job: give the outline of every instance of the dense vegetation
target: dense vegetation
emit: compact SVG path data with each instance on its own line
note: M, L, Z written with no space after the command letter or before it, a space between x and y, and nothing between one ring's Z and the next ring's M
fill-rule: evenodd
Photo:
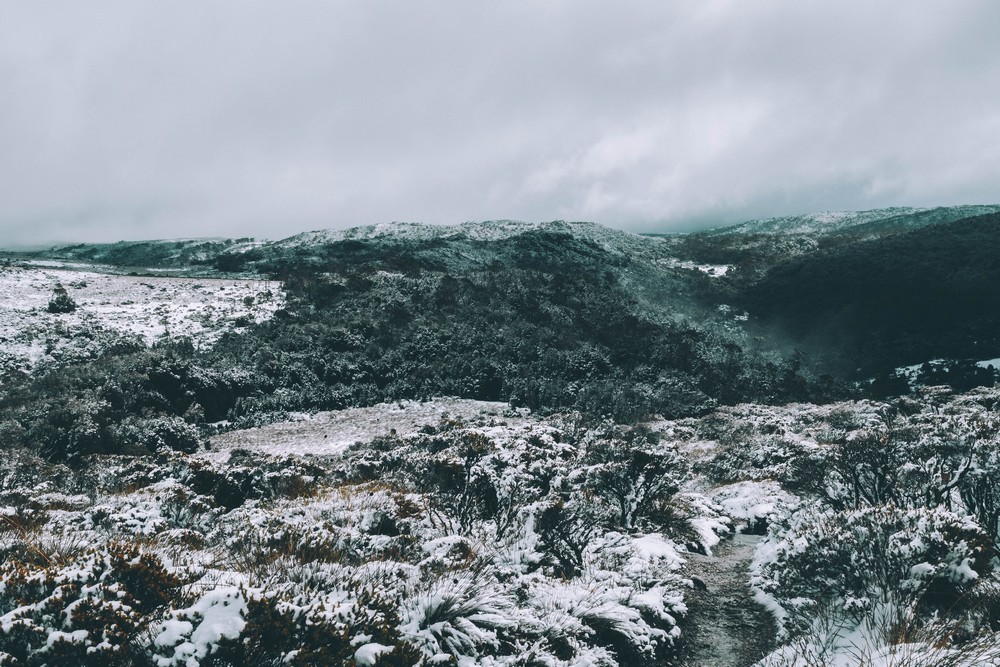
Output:
M85 469L56 465L22 448L9 449L0 462L0 660L9 665L437 665L680 665L686 648L685 559L714 547L737 529L766 535L748 577L778 624L780 649L760 665L832 664L989 665L999 660L1000 588L994 569L1000 518L1000 394L992 388L961 395L938 390L886 403L866 401L780 407L741 405L703 416L641 425L591 424L573 412L541 418L498 408L469 420L445 416L410 433L386 432L317 459L236 449L136 456L88 456ZM373 429L392 406L365 415Z
M870 390L875 397L906 394L913 385L947 383L959 389L996 382L996 370L976 367L970 360L1000 356L1000 302L993 287L998 279L997 214L942 225L908 222L915 230L898 234L892 218L879 222L879 230L849 229L829 236L697 235L662 244L671 251L704 261L735 262L726 278L711 278L696 270L664 270L641 254L616 252L570 232L542 229L490 240L463 237L415 239L389 237L347 239L317 244L272 244L271 246L209 242L212 252L198 256L221 271L258 271L281 277L290 297L276 318L255 326L246 321L240 335L228 335L210 352L165 342L158 350L139 349L125 342L109 346L101 359L85 366L64 363L5 383L0 399L13 440L65 459L96 451L130 451L142 442L192 447L206 423L228 420L232 427L268 421L291 411L331 409L439 395L503 401L541 411L573 409L595 418L608 414L625 423L656 414L671 417L702 414L716 406L741 402L827 401L848 395L846 385L833 379L877 377ZM107 261L164 260L168 252L207 252L205 243L116 244L108 247L73 247L74 253L97 253ZM752 337L715 306L733 301L751 311L751 323L764 339ZM945 357L907 378L891 373L895 367ZM843 238L878 237L853 243Z
M843 245L778 264L743 293L743 304L766 325L789 337L835 373L863 377L936 358L984 360L1000 356L1000 267L1000 214L992 214L854 244Z
M12 439L61 461L94 452L119 452L164 446L187 449L196 445L199 425L228 419L232 425L250 425L294 411L329 409L443 395L503 401L541 411L575 409L596 419L608 414L625 423L655 414L671 417L702 414L717 405L748 401L828 400L845 392L830 377L812 381L795 356L785 359L755 348L752 340L709 319L698 325L684 314L695 312L690 300L665 301L662 289L637 290L628 280L645 268L571 236L537 233L477 246L474 253L459 253L445 241L386 248L384 243L354 241L258 260L258 265L284 277L289 296L287 307L272 320L224 337L210 352L200 352L188 345L167 342L152 351L123 345L107 350L103 358L85 365L52 366L3 388L0 402Z
M300 301L286 316L264 326L257 335L230 339L221 349L238 358L272 358L277 386L300 383L318 407L339 407L378 400L446 394L488 400L503 400L537 409L575 408L594 415L611 414L624 421L655 413L675 416L701 413L719 402L788 400L833 390L809 383L791 362L749 352L741 338L681 319L668 319L644 309L614 272L601 269L601 256L584 266L558 265L558 255L547 255L542 268L488 268L480 271L387 273L369 266L287 282L292 296Z

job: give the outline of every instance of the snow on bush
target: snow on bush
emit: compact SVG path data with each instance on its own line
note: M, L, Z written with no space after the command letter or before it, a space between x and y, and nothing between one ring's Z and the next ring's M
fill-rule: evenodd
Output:
M686 471L670 445L642 432L630 433L613 426L566 430L561 418L500 424L495 415L469 423L449 417L407 436L391 435L349 449L339 458L323 461L231 450L227 461L193 456L167 448L148 456L87 458L85 474L37 459L10 458L0 464L7 530L0 530L0 547L13 565L4 570L4 590L80 562L110 562L115 570L135 568L153 557L173 586L154 607L147 604L130 616L131 630L119 643L161 665L318 664L604 664L640 664L668 658L676 648L684 614L683 545L693 540L713 541L728 529L724 516L703 495L676 491ZM19 660L51 651L48 642L83 655L102 641L91 628L107 616L68 624L42 608L64 598L111 599L101 582L113 579L98 572L84 577L81 590L40 590L35 599L12 600L8 612L32 619L33 634L14 628L2 650ZM129 560L92 555L114 553L140 540L146 547ZM620 463L606 454L611 447L624 452ZM82 542L54 549L69 537Z
M901 509L890 505L843 512L829 511L803 511L795 515L784 525L773 528L769 543L759 553L751 583L762 597L777 604L785 633L800 633L808 628L818 603L833 601L837 613L845 617L859 619L881 602L895 595L905 595L933 607L948 608L988 569L991 550L987 536L973 519L941 508Z
M858 639L866 631L871 655L901 655L895 635L875 632L891 608L912 608L919 629L956 602L971 609L988 578L989 537L978 517L989 516L994 440L983 423L985 397L940 402L931 410L908 408L887 421L873 404L739 409L668 427L699 443L717 439L716 455L765 440L792 444L737 481L709 490L668 434L607 423L585 425L572 416L508 419L498 414L449 416L421 407L434 421L405 433L384 432L324 458L266 454L263 441L214 457L163 448L143 456L94 456L81 458L76 469L19 451L0 460L0 587L6 662L32 665L65 654L69 663L115 664L103 646L165 665L318 664L638 665L672 660L682 642L685 619L685 559L689 551L709 551L733 529L769 527L770 536L758 550L753 577L758 596L780 614L792 648L776 657L801 658L793 642L810 637ZM939 449L939 459L959 466L923 469L967 470L936 506L919 505L935 475L904 469L919 482L906 505L850 504L834 489L841 443L862 441L865 433L893 433L901 452L932 451L932 443L950 438L953 450ZM995 623L1000 605L987 602L961 626L978 631ZM822 460L810 485L795 461ZM106 620L123 613L120 635ZM742 453L728 460L759 460ZM396 414L393 427L410 422Z
M712 494L712 499L728 517L742 524L742 531L757 534L766 534L767 526L784 518L801 505L802 501L783 489L780 484L772 480L756 482L743 481L717 487Z
M198 665L215 650L222 639L238 639L246 624L247 604L242 592L232 587L220 587L209 591L188 608L173 612L172 617L161 624L153 641L154 648L167 654L157 656L156 663L159 667L193 667Z
M861 664L867 667L980 667L1000 665L1000 637L988 628L978 628L971 618L951 619L927 618L916 609L912 600L906 597L892 596L867 611L860 619L848 620L829 608L820 609L809 630L765 657L754 667L854 667Z
M157 613L168 605L179 592L180 581L166 570L157 557L128 544L110 544L62 563L46 562L41 556L34 562L8 560L0 566L0 652L6 654L5 664L19 665L30 664L131 665L145 654L144 637Z

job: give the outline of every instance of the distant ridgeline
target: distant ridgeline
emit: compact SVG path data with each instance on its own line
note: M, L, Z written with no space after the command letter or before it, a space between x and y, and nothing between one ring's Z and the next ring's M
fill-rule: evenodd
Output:
M262 243L252 238L234 239L178 239L168 240L122 241L116 243L82 244L67 245L39 251L18 253L18 255L35 258L93 263L123 268L178 268L214 265L221 256L244 252Z

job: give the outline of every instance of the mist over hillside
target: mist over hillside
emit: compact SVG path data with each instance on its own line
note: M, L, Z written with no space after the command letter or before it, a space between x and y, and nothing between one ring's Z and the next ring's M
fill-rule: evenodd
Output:
M843 372L870 374L937 358L988 359L1000 356L1000 301L996 287L1000 274L1000 215L994 213L819 250L813 254L777 265L759 282L746 289L743 303L764 322L777 327Z

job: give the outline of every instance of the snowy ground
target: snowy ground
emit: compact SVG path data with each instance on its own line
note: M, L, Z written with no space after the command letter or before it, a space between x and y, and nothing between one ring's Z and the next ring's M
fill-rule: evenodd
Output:
M437 425L443 420L459 420L463 422L482 420L515 429L535 421L527 418L527 411L514 411L505 403L448 398L439 398L429 402L407 401L380 404L370 407L297 415L291 420L253 428L219 434L211 438L211 450L200 455L224 462L234 448L277 455L318 456L330 456L338 454L351 445L394 433L402 436L417 432L423 427Z
M370 664L383 649L419 651L407 664L436 664L447 653L458 665L518 666L534 658L518 646L541 652L536 664L652 664L659 646L678 665L749 667L1000 665L1000 648L992 635L953 648L938 635L915 635L905 642L893 631L907 604L878 605L860 622L841 613L818 614L803 636L775 635L789 617L789 604L814 599L798 596L813 575L789 566L790 557L817 544L808 566L823 565L827 542L852 545L850 538L816 539L837 528L834 511L795 491L802 468L789 462L830 463L830 449L883 424L886 404L864 401L827 405L729 406L700 418L650 422L633 455L605 463L595 456L601 443L626 442L625 427L602 424L590 432L572 415L538 416L498 403L442 398L424 403L408 401L296 417L281 424L217 435L209 451L152 458L110 457L71 485L40 476L46 467L30 453L14 451L0 459L0 554L21 569L0 570L7 579L47 568L22 554L56 554L60 577L86 577L84 586L44 600L56 613L35 598L13 601L10 613L29 617L48 641L64 640L89 652L97 643L64 608L99 602L111 610L121 603L99 555L139 542L184 584L170 593L168 608L143 616L142 649L166 667L198 664L228 638L243 637L276 664L314 642L314 635L296 635L280 646L260 645L260 600L284 600L266 620L288 622L300 613L323 624L323 637L350 637L335 664ZM670 523L623 529L617 518L622 487L634 498L640 473L620 466L668 451L680 453L689 475L664 508ZM997 403L998 389L979 389L898 418L903 428L946 422L948 442L966 422L980 425ZM616 655L593 627L613 627L629 653ZM554 569L575 541L580 540L579 569ZM378 609L354 592L372 584L378 594ZM909 548L935 531L929 529L901 542ZM494 634L502 630L515 640L501 645ZM826 477L825 493L835 493L836 477ZM128 552L117 567L131 567L135 558ZM815 519L791 522L792 515L806 512ZM826 569L818 579L829 582L838 571ZM742 525L768 535L742 535ZM388 613L396 625L374 624Z
M239 322L260 322L272 316L285 302L279 282L256 280L130 276L43 266L0 268L0 369L26 371L47 356L58 358L59 350L74 338L79 346L100 347L100 334L136 335L147 345L164 338L190 337L197 348L212 345L226 330L237 330ZM74 313L54 314L46 311L56 285L62 285L78 306Z

